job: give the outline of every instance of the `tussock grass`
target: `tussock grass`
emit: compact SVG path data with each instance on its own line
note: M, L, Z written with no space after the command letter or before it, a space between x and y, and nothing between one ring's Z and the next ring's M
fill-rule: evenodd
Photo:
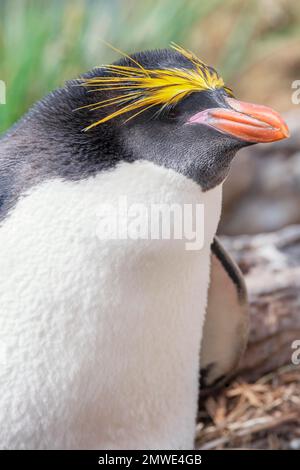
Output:
M247 96L248 86L243 86L243 80L249 84L248 71L254 63L265 63L264 56L278 55L278 68L270 71L272 77L277 76L282 80L280 74L286 63L286 56L291 49L289 40L299 41L300 3L295 0L275 0L261 1L229 0L225 2L218 0L51 0L0 0L0 79L7 83L7 106L0 106L0 134L14 122L37 100L51 90L62 85L66 81L97 65L115 60L118 56L100 40L105 40L127 52L149 48L166 47L172 41L191 48L204 60L218 67L225 80L239 89ZM272 92L262 91L268 99ZM255 85L252 89L257 87L257 74L255 73ZM266 82L266 69L262 74ZM284 61L281 68L281 57Z

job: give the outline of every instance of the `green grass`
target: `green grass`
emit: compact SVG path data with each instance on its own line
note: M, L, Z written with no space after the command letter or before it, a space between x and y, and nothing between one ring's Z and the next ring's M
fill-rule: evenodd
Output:
M165 47L173 40L184 43L193 27L194 23L208 14L221 1L177 0L152 1L148 0L110 0L60 1L0 0L0 77L7 85L7 106L0 106L0 132L5 130L14 122L37 100L49 91L63 84L67 80L97 65L116 59L118 55L109 49L101 40L106 40L125 51L132 51L146 48Z
M231 8L235 16L234 27L216 54L221 72L227 78L243 67L245 62L250 56L250 44L252 48L269 37L264 33L255 38L256 28L263 12L258 1L227 0L226 5L220 0L50 0L0 0L0 79L5 81L7 88L6 106L0 104L0 134L14 122L37 100L51 90L62 85L65 80L72 78L93 67L116 59L118 55L107 47L101 40L105 40L127 52L149 48L167 47L171 40L194 49L202 58L210 39L210 30L206 28L205 35L201 30L202 23L211 20L211 32L222 20L222 10ZM271 31L272 43L275 43L277 31ZM286 36L289 32L284 28L278 34Z

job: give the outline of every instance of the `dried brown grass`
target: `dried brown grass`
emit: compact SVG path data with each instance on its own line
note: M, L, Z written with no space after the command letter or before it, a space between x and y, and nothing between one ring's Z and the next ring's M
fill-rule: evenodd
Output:
M196 447L200 449L226 449L230 448L275 449L292 449L300 447L300 366L285 366L261 378L256 383L247 383L241 379L237 379L227 387L205 399L199 413L199 422L197 428Z

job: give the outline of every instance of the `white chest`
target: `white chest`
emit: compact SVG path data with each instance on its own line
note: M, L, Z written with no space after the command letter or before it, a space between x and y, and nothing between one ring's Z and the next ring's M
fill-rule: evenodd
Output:
M115 170L81 182L52 181L35 188L21 200L0 228L0 326L1 354L0 447L12 448L185 448L192 447L198 390L199 352L209 278L209 246L216 230L221 208L221 187L203 194L195 183L174 172L143 162L122 164ZM184 241L150 240L100 240L97 235L99 204L115 204L125 194L129 203L203 203L205 212L205 245L201 251L188 251L183 248Z

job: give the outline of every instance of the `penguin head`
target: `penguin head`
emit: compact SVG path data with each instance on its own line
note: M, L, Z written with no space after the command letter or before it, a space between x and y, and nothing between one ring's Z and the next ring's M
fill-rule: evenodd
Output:
M14 185L10 191L14 198L27 188L49 178L58 177L69 180L80 180L115 167L118 163L145 160L179 173L195 181L205 192L223 182L229 170L231 162L236 152L243 147L258 142L269 142L287 137L289 131L280 116L270 108L241 102L233 98L232 92L213 68L205 64L192 53L176 46L172 48L138 53L124 57L114 64L95 68L78 79L67 82L66 86L51 93L32 107L28 113L4 135L0 142L0 175L2 180ZM12 198L7 190L5 207L10 207ZM1 166L1 154L5 156Z
M278 113L267 107L241 102L235 99L232 92L213 68L205 64L192 53L177 46L169 49L142 52L124 58L115 64L95 69L82 78L86 93L83 107L77 109L81 114L81 122L89 139L96 135L106 134L111 142L118 146L123 159L130 161L144 159L179 172L197 182L204 191L210 189L221 183L227 175L232 159L237 151L243 147L259 142L269 142L282 139L288 136L288 128Z

